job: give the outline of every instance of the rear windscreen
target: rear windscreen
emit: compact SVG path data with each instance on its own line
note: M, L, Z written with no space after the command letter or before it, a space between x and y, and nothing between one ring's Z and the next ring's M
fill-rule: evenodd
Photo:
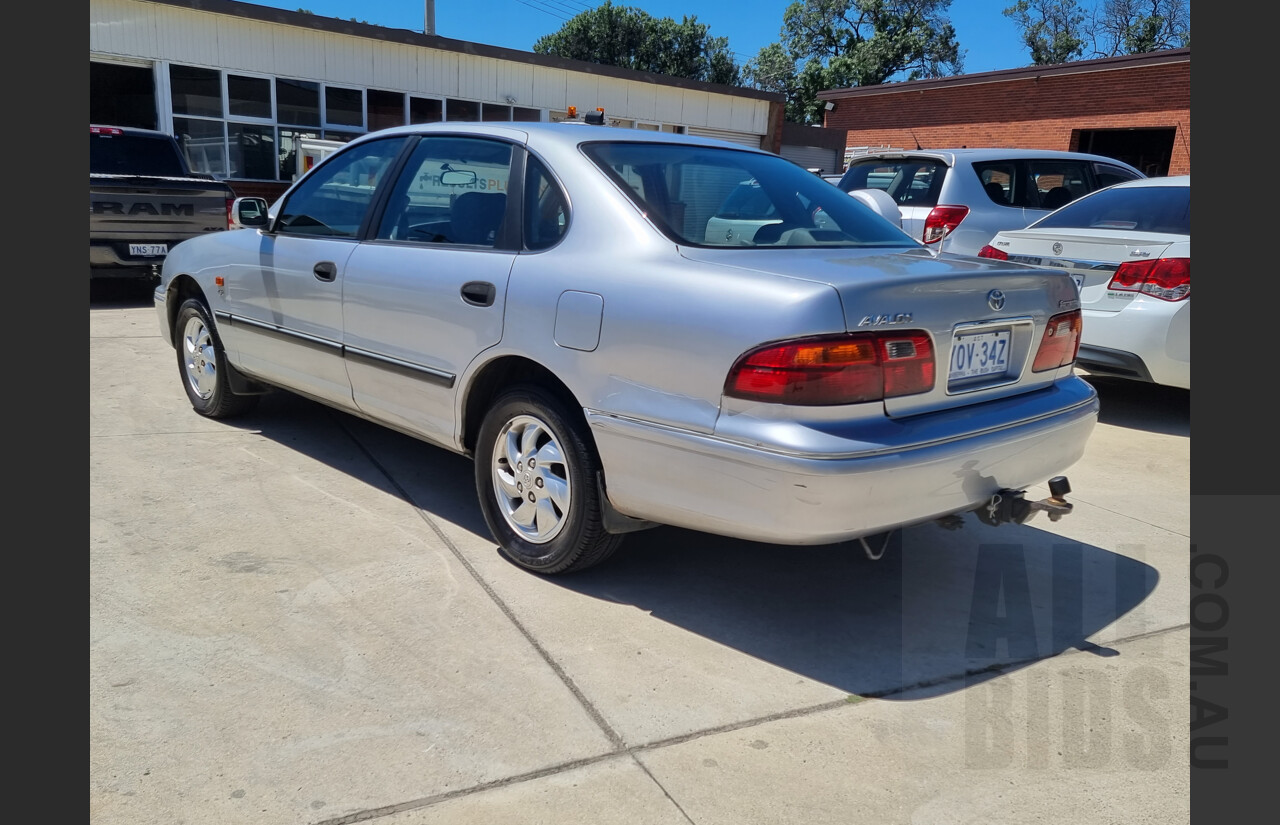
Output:
M90 133L90 173L132 175L156 177L183 177L188 175L181 158L172 142L158 137L123 134L98 134Z
M939 160L917 159L876 159L854 160L837 186L846 193L860 189L880 189L890 195L899 206L918 207L932 207L937 205L942 183L948 168Z
M1144 186L1105 189L1074 202L1031 225L1037 228L1084 228L1129 230L1190 235L1190 186Z

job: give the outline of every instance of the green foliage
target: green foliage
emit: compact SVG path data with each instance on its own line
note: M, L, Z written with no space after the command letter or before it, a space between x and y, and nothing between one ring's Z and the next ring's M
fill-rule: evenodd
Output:
M821 124L825 107L816 95L821 90L960 74L963 70L963 54L956 40L955 31L946 14L952 0L796 0L784 11L780 42L765 47L742 69L746 81L754 87L787 95L787 121Z
M736 85L740 83L740 69L731 56L727 37L710 37L708 25L697 23L696 16L685 16L679 23L668 17L656 18L637 8L614 5L608 0L601 5L577 15L566 22L559 30L536 41L532 49L536 53L721 84Z
M1075 0L1021 0L1003 11L1003 15L1016 22L1034 65L1049 65L1084 58L1089 59L1186 47L1190 45L1190 23L1189 0L1103 0L1086 13Z
M1021 39L1030 52L1033 65L1051 65L1067 62L1082 55L1085 47L1083 24L1087 18L1075 0L1019 0L1014 5L1003 10L1003 15L1014 21L1021 31Z

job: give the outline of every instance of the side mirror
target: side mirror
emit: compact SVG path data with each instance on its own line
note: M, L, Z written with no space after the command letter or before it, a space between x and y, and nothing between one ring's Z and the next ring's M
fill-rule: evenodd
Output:
M268 205L265 199L258 197L242 197L234 200L231 212L232 229L249 228L265 228L269 222Z
M895 200L886 192L880 189L869 188L850 191L848 194L900 228L902 227L902 217L901 212Z

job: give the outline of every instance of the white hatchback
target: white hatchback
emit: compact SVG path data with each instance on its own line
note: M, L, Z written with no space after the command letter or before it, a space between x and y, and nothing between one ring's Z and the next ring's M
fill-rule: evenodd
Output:
M1078 286L1084 323L1077 364L1092 374L1122 377L1190 390L1190 175L1144 179L1118 184L1083 197L1021 230L999 232L979 254L984 257L1068 271Z

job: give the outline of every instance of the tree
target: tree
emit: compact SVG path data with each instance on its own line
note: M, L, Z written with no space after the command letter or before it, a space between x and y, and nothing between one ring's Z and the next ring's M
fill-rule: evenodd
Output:
M1082 55L1085 47L1085 37L1084 24L1087 16L1075 0L1020 0L1014 5L1003 10L1002 14L1015 22L1020 29L1022 41L1030 51L1033 65L1051 65L1067 62Z
M1094 45L1093 56L1100 57L1143 53L1190 46L1190 19L1189 0L1104 0L1089 23L1088 30Z
M945 14L952 0L798 0L785 9L780 42L764 47L742 70L749 84L761 89L780 92L787 96L787 119L794 122L821 123L824 108L816 93L826 89L879 84L895 79L910 80L962 73L964 58L955 38L955 30Z
M1019 26L1023 42L1030 51L1033 65L1050 65L1084 57L1097 58L1129 54L1138 54L1190 45L1190 21L1189 0L1103 0L1086 13L1075 0L1021 0L1002 12Z
M601 4L570 19L557 31L536 41L532 49L536 53L721 84L737 85L741 82L740 69L732 58L727 38L709 36L709 26L697 22L696 16L686 16L678 23L669 17L655 18L640 9L624 6L615 6L608 0Z

